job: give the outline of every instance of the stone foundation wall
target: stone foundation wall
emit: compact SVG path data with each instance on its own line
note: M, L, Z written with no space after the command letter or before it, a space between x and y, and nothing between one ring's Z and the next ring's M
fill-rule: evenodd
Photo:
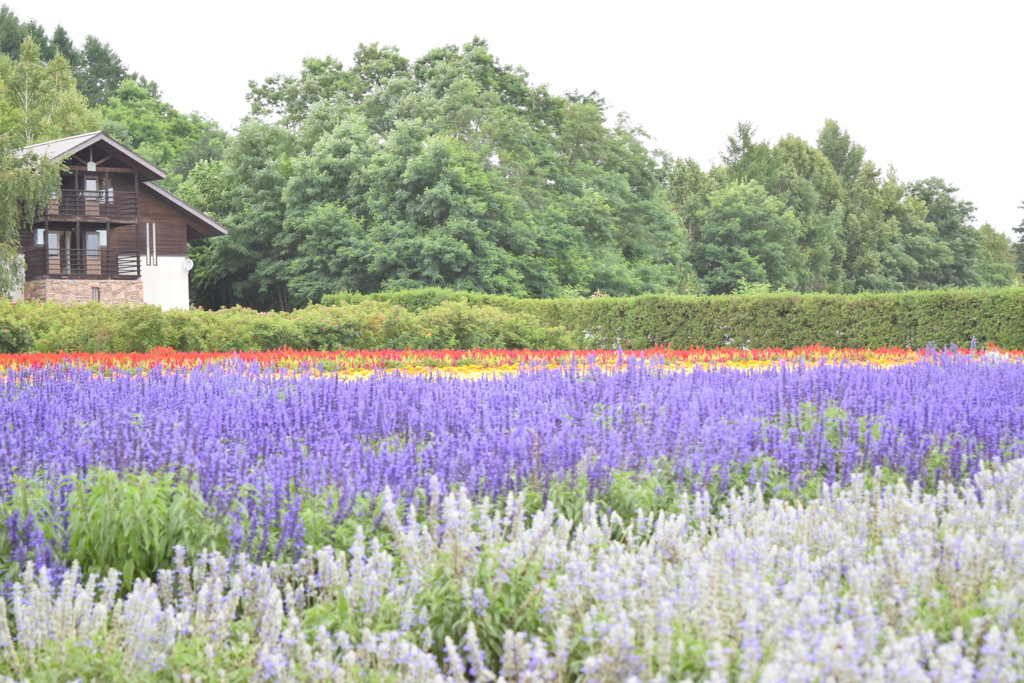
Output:
M99 288L100 302L106 304L143 303L143 283L139 280L104 280L50 279L26 281L24 287L24 299L29 300L53 301L64 303L81 303L93 301L93 288Z

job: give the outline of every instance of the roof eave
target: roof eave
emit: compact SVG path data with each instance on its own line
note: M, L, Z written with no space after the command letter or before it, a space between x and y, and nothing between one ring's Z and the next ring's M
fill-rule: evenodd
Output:
M166 201L178 207L199 221L210 232L204 237L212 237L224 235L228 234L228 229L186 202L177 197L165 189L151 182L147 182L145 185Z

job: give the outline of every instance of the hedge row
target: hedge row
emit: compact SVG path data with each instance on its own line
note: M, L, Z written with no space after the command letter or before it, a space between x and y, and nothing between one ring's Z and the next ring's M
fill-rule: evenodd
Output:
M359 303L333 306L312 306L290 313L263 313L239 307L217 311L189 310L162 311L156 306L105 306L98 304L16 303L0 302L0 353L73 351L88 352L144 352L160 345L182 351L270 350L283 348L323 350L405 348L435 349L456 348L570 348L570 338L564 329L544 326L536 317L452 301L416 313L392 304L370 300Z
M816 344L838 347L915 347L995 343L1006 349L1024 349L1024 288L849 295L810 295L782 294L702 297L650 296L619 298L531 300L430 289L368 295L343 294L325 298L330 305L315 305L290 313L262 313L242 308L162 312L153 306L114 306L0 302L0 352L49 351L147 351L159 345L187 351L269 350L285 347L316 350L402 348L647 348L659 344L676 348L732 346L755 348L787 348Z
M847 295L813 294L779 294L724 296L668 296L652 295L630 298L530 300L429 289L369 295L334 295L330 301L353 303L370 299L419 310L457 299L474 306L492 306L517 315L533 315L545 325L568 329L575 348L648 348L657 344L677 348L731 346L755 348L789 348L815 344L848 348L892 346L915 347L994 343L1005 349L1024 349L1024 288L949 290Z

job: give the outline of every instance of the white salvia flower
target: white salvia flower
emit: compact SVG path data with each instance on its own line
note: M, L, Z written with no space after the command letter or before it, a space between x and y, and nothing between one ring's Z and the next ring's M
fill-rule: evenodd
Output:
M7 603L4 598L0 595L0 648L4 653L5 658L16 675L20 675L21 666L17 651L9 629Z
M177 627L173 607L162 608L156 586L146 579L137 582L121 604L123 608L119 612L119 622L116 630L120 647L124 653L123 672L130 678L133 673L141 671L156 671L162 668L167 654L174 644L177 634Z
M465 647L470 666L470 673L474 677L474 681L494 681L496 678L495 674L486 666L485 657L480 644L474 622L470 621L465 637L466 643Z
M467 683L465 676L465 666L458 652L458 648L450 636L445 636L445 651L447 658L447 669L452 679L458 683Z
M537 634L507 633L502 644L500 676L504 681L565 681L574 642L588 681L676 680L688 674L672 668L694 658L686 643L714 642L704 656L709 680L908 681L1010 680L1024 677L1024 660L1016 635L1024 602L1024 461L987 467L962 490L942 482L934 495L906 485L883 486L856 476L849 487L826 487L819 499L800 506L764 498L757 489L735 491L715 513L706 494L685 497L678 513L643 517L630 525L588 503L576 528L549 506L526 521L522 494L510 495L502 509L485 500L474 506L464 491L442 496L438 484L432 488L433 522L391 521L398 551L394 556L359 531L349 552L307 548L296 561L255 565L246 557L203 553L192 568L179 551L173 573L158 573L156 584L139 580L123 598L117 571L86 580L72 567L54 590L49 570L27 565L6 604L14 629L0 630L0 651L9 669L30 680L44 647L48 656L61 658L70 646L119 647L125 652L125 676L165 667L168 653L184 638L199 638L210 662L230 642L238 616L252 620L256 633L258 680L358 680L369 675L400 680L466 679L466 661L478 680L489 679L475 627L467 635L464 655L454 642L446 642L447 665L430 654L435 635L430 628L430 580L439 574L458 581L468 608L489 612L490 585L479 586L478 577L493 575L496 588L531 575L534 584L520 608L536 610L543 627ZM358 639L321 628L307 635L301 626L307 607L343 598L367 628ZM980 613L968 628L942 643L931 629L951 608ZM398 631L378 631L384 613L400 627Z

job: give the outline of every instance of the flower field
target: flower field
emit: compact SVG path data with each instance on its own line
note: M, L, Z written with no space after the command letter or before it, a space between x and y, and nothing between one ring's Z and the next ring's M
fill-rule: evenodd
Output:
M793 350L659 349L643 353L485 351L186 354L163 348L149 354L0 355L0 564L5 580L0 622L0 674L14 680L741 681L818 680L1005 681L1024 677L1024 366L1019 353L987 350L842 350L808 347Z
M359 374L380 369L398 369L417 372L439 369L457 372L457 368L484 368L517 371L524 366L560 366L575 363L610 365L620 364L629 359L650 359L676 369L711 365L742 368L776 364L781 361L867 364L877 366L911 363L937 356L934 350L897 348L863 349L841 349L819 346L788 349L693 348L684 350L657 348L646 351L625 350L551 351L495 349L452 350L311 351L286 349L266 352L179 352L169 348L157 348L148 353L50 353L0 354L0 369L16 369L52 366L89 368L94 370L123 369L176 368L239 362L284 370ZM994 346L984 350L958 349L943 351L947 355L995 357L1024 359L1023 351L1002 351Z

